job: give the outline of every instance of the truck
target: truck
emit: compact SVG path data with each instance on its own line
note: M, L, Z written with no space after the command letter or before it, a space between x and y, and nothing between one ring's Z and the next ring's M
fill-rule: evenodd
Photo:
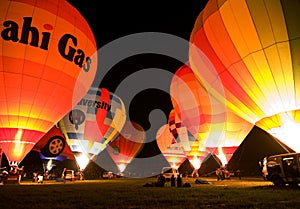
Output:
M298 186L300 182L300 153L284 153L286 154L281 154L269 156L270 157L265 157L264 160L260 162L260 164L262 168L262 172L263 176L266 181L270 181L276 186L283 186L288 185L294 187Z

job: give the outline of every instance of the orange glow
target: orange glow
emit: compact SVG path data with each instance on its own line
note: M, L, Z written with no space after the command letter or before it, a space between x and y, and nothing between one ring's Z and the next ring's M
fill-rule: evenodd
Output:
M291 127L291 120L285 120L281 118L282 114L293 113L300 110L300 84L299 79L300 65L298 65L300 52L300 42L299 23L296 19L300 5L299 1L265 1L261 0L255 1L238 1L234 0L216 1L210 0L198 17L190 37L189 61L196 78L201 85L208 89L211 95L222 103L235 114L253 124L273 134L281 129L285 131L287 126ZM288 134L278 139L295 150L299 150L298 139L289 139ZM293 130L289 129L289 133L298 132L299 128L295 125Z
M88 164L90 160L88 156L87 156L83 153L75 153L74 155L77 163L79 167L80 170L84 170Z
M300 122L296 121L295 114L296 113L292 114L292 112L286 112L284 113L280 113L276 115L271 118L265 118L257 123L264 124L262 123L273 124L277 124L276 126L272 126L264 127L265 130L272 135L278 139L283 142L288 146L292 148L297 152L300 152L300 141L296 139L300 134ZM268 121L271 120L273 121Z
M0 94L0 145L10 161L21 161L37 141L72 108L87 91L95 76L97 64L97 46L91 29L81 14L66 1L51 0L47 1L23 0L1 0L0 17ZM71 47L75 53L73 57ZM14 146L9 145L14 142ZM18 138L16 142L15 135Z
M18 130L15 136L14 144L13 155L16 157L14 158L19 158L23 155L24 149L24 145L21 140L22 138L23 131L22 129L18 129Z
M223 152L222 147L218 147L218 155L217 156L220 160L223 166L225 166L228 162L226 157L224 153Z
M201 164L201 160L200 159L197 155L192 155L194 156L189 159L190 162L193 166L195 170L198 170L200 168Z

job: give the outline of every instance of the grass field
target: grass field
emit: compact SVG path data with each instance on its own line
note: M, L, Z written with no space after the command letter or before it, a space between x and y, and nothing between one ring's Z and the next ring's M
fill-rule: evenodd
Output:
M181 209L208 208L264 208L268 209L275 208L300 208L300 188L292 188L288 187L278 188L273 186L270 182L266 182L259 178L245 178L241 180L235 179L219 181L213 178L202 178L212 183L210 184L196 184L194 178L183 178L183 182L189 182L192 187L184 188L171 187L168 185L165 187L142 187L145 183L155 182L156 178L134 179L128 179L124 178L109 180L89 180L62 183L62 182L45 181L41 184L29 182L23 182L19 185L0 185L0 209L19 209L23 208L40 209L70 208L75 209L87 208L91 209L96 208L104 208L133 209L146 208L150 209L159 208Z

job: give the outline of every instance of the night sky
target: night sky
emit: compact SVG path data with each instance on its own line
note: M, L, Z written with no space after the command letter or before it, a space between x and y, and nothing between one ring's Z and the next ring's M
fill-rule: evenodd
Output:
M148 1L96 1L88 0L84 1L72 0L68 0L72 5L78 9L90 25L96 39L98 49L105 46L119 38L132 34L144 32L161 32L177 36L188 41L195 22L196 18L205 5L208 0L193 0L176 2L167 0L167 1L156 0ZM150 68L156 68L165 70L169 72L174 73L184 63L172 57L156 54L137 54L133 56L129 56L115 64L103 78L98 86L107 88L111 92L115 92L121 82L138 71ZM131 121L138 123L147 131L153 125L149 119L150 112L155 109L159 109L164 112L166 119L173 106L172 105L169 94L164 91L157 89L149 88L138 92L131 101L129 107L126 107ZM144 148L140 155L152 155L159 151L154 140L148 138L154 138L153 134L148 135ZM170 83L170 79L162 82ZM121 99L122 95L117 94ZM188 50L184 53L188 54ZM164 125L160 123L158 126Z

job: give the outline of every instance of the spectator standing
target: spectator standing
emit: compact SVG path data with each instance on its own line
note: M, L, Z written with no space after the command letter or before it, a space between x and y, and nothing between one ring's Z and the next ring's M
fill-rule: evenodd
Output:
M64 168L62 173L62 177L61 177L64 183L66 182L66 178L67 170L68 169Z
M171 187L175 187L175 178L174 173L171 177L170 182L171 180Z
M177 178L177 187L182 187L182 177L180 173Z

